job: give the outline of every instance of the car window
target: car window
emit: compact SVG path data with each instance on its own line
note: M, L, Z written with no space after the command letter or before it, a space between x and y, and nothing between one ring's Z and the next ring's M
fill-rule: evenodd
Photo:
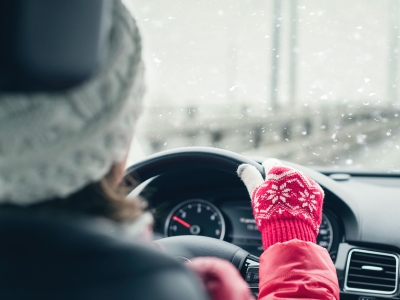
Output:
M353 168L381 170L395 172L400 169L400 141L399 130L400 98L399 77L400 15L398 1L390 0L334 0L319 1L303 0L201 0L197 1L125 0L135 15L142 32L147 73L147 93L144 113L137 130L137 142L146 154L183 146L210 146L229 150L255 157L271 156L311 166L325 166L331 168ZM135 161L135 153L131 151L130 161Z

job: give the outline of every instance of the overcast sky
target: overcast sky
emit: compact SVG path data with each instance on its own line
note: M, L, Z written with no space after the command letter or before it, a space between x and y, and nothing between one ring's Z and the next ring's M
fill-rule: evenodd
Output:
M313 0L281 1L280 20L274 20L274 4L280 1L260 0L201 0L197 1L163 0L125 0L136 17L142 32L147 69L149 103L173 104L180 105L190 103L254 103L271 100L273 59L278 63L277 98L280 103L287 103L291 98L298 103L342 100L379 102L392 97L388 92L390 81L396 80L398 71L396 57L398 33L397 0L356 0L346 1L342 0L322 1ZM278 44L274 44L274 30L278 24L279 30ZM277 51L273 45L278 45Z

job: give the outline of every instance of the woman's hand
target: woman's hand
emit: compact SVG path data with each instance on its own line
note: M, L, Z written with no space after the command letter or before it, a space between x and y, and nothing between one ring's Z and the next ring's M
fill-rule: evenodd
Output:
M210 295L211 300L254 300L250 292L249 287L235 267L227 261L218 258L210 257L199 257L192 260L192 263L187 263L187 267L194 271Z
M263 164L266 176L265 181L255 167L247 164L240 165L237 171L238 174L246 186L250 195L255 219L262 236L263 246L265 250L272 245L278 242L285 242L293 239L297 239L305 241L316 242L316 238L322 218L322 209L324 193L321 187L315 182L299 171L283 165L279 160L273 159L267 159Z

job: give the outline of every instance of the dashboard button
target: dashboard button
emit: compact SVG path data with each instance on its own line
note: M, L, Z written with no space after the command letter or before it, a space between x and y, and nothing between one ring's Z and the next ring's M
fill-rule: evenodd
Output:
M245 280L249 282L259 282L259 268L257 267L248 267L246 274Z
M252 273L248 272L246 274L245 280L249 282L251 281Z

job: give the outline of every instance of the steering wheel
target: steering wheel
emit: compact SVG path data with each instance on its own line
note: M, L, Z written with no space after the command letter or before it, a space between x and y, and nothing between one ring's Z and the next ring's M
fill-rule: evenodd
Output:
M134 178L136 181L143 182L155 176L168 172L172 170L191 171L197 168L206 168L236 174L237 169L240 164L245 163L255 166L264 175L264 171L261 165L255 161L230 151L212 148L202 147L187 147L161 152L151 156L144 160L135 164L128 168L125 177L125 181L129 186L130 178ZM221 258L230 261L238 270L242 272L247 258L251 257L253 261L257 262L258 258L251 255L246 251L239 247L230 243L217 239L201 236L191 236L180 236L163 238L156 241L169 254L184 260L189 260L195 257L204 256L211 256Z
M129 186L129 178L133 178L139 182L143 182L155 176L175 170L186 171L193 171L197 168L204 168L226 172L236 175L236 171L239 165L243 163L253 165L264 177L264 169L260 164L253 160L233 152L225 150L205 147L187 147L161 152L151 156L142 161L135 164L128 168L125 176L126 182ZM260 260L241 248L235 245L217 239L200 236L178 236L165 238L155 241L171 255L185 260L189 260L195 257L202 256L211 256L221 258L229 261L244 275L244 268L247 264L249 259L255 263ZM296 164L285 162L285 164L293 167L301 171L320 184L325 187L340 193L336 184L333 180L320 173Z

